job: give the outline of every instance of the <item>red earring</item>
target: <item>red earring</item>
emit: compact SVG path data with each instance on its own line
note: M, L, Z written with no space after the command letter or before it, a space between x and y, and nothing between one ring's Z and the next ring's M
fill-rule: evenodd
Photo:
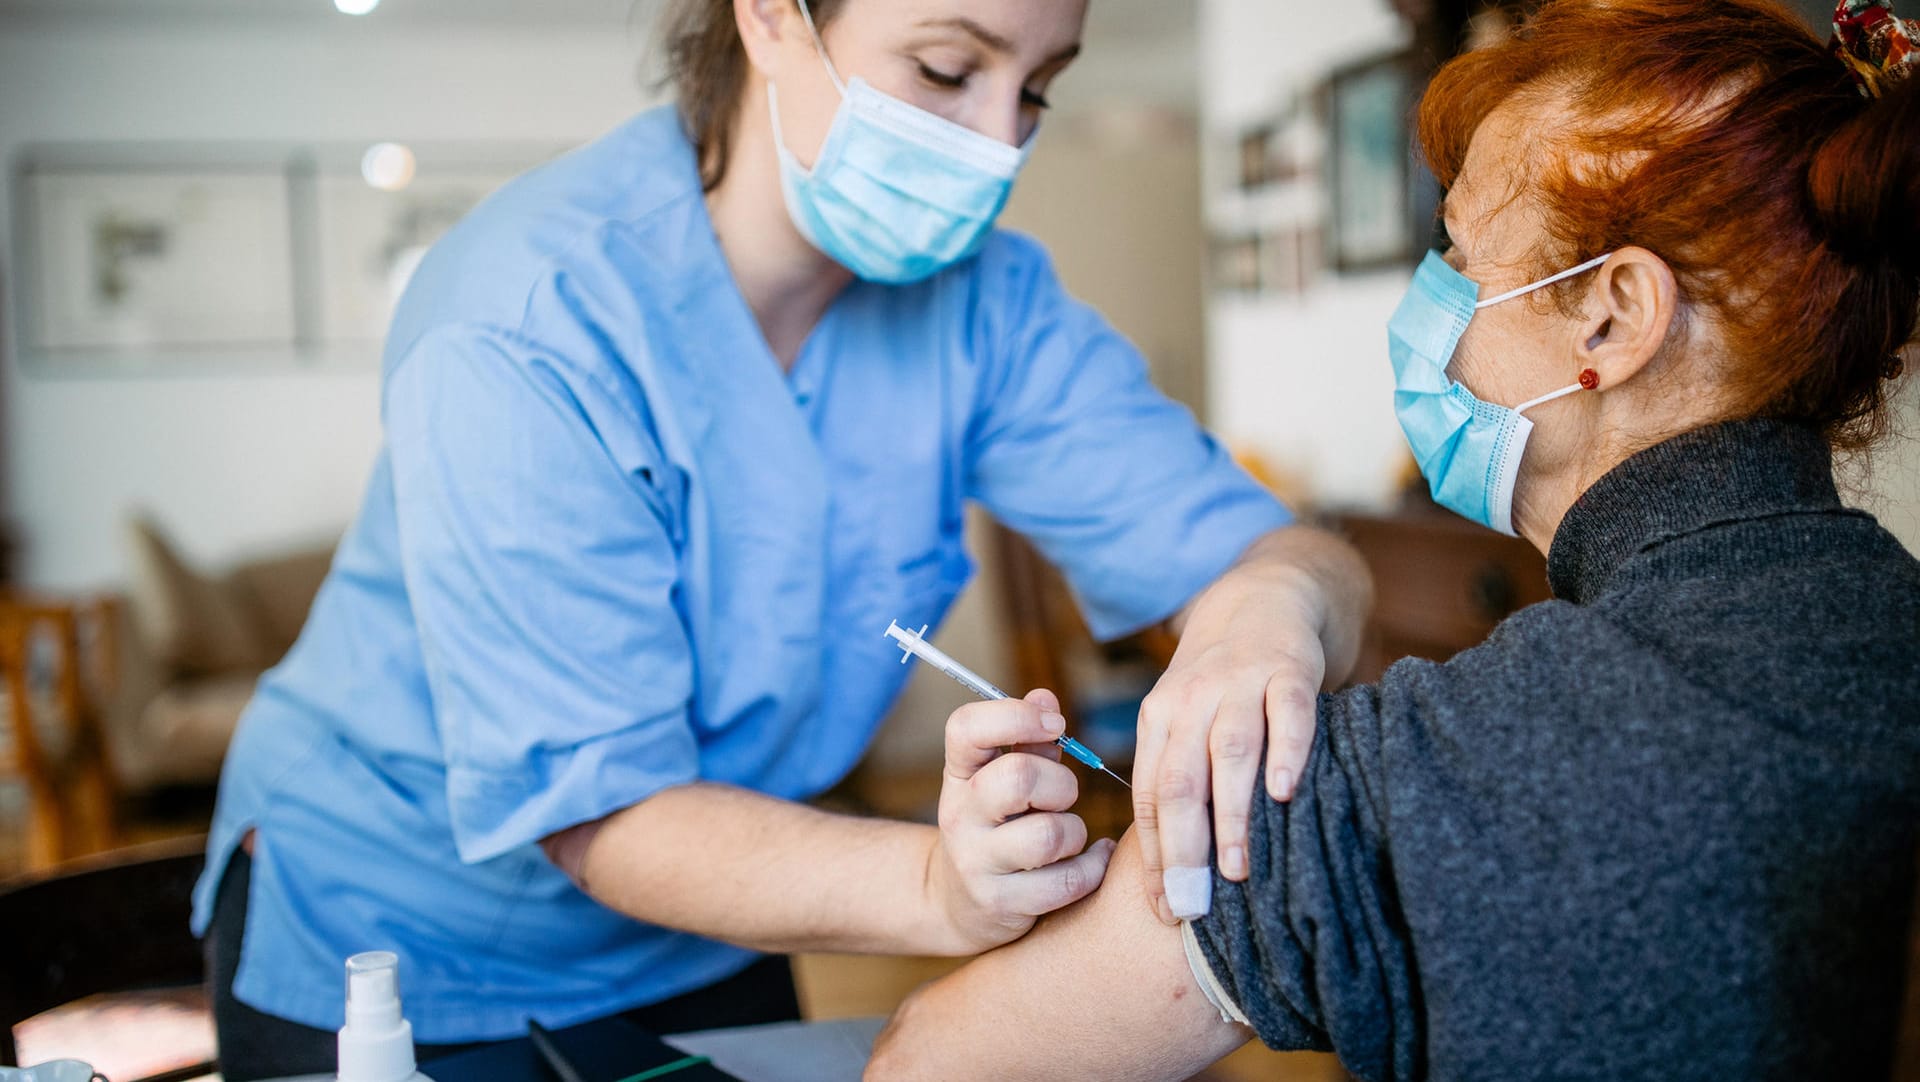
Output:
M1597 389L1600 381L1597 373L1594 369L1588 368L1580 372L1578 379L1579 386L1587 391Z

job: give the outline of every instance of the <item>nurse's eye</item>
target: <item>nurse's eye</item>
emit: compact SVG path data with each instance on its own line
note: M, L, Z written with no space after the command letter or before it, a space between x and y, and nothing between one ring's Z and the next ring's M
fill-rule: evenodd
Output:
M944 89L958 89L964 86L968 78L967 74L950 74L933 68L923 62L916 62L918 66L920 75L931 85Z

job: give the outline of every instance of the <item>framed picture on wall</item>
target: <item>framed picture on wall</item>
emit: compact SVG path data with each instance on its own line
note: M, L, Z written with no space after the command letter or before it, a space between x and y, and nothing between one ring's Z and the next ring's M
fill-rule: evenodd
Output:
M414 148L391 143L329 145L41 144L23 150L13 169L17 339L26 372L49 376L138 373L340 362L376 363L396 301L428 248L498 186L561 151L561 147L502 143Z
M1301 256L1299 250L1303 234L1296 228L1280 228L1261 237L1259 255L1262 263L1260 275L1263 292L1280 295L1296 295L1304 292L1307 283L1302 274Z
M1263 287L1262 242L1258 236L1244 235L1216 239L1213 245L1212 272L1213 288L1225 292L1243 294L1257 294Z
M1330 259L1337 271L1347 273L1411 264L1426 241L1426 231L1416 228L1409 123L1414 85L1411 55L1402 51L1340 69L1331 74L1325 96L1330 152L1326 163L1331 201L1328 243Z
M265 165L189 169L175 165L105 164L24 158L15 173L20 337L27 356L40 366L134 352L153 357L233 351L282 352L292 349L297 336L291 209L285 172Z
M1238 145L1238 187L1244 191L1253 191L1262 188L1275 178L1273 157L1276 128L1273 124L1261 124L1242 133Z
M440 162L423 150L416 173L404 185L378 189L365 181L360 170L324 165L315 173L312 203L316 285L312 318L317 346L329 352L378 352L399 297L428 249L493 191L546 156L531 150L523 156L504 152L492 162L466 158Z

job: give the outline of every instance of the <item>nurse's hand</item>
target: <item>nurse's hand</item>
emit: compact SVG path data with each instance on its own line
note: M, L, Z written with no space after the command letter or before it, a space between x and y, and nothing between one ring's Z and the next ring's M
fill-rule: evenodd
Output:
M1141 706L1133 780L1135 809L1151 903L1164 923L1204 914L1211 898L1210 852L1217 852L1221 875L1240 882L1249 876L1248 819L1265 760L1264 793L1274 801L1290 801L1313 744L1320 690L1343 681L1355 662L1371 600L1371 576L1357 552L1336 536L1296 525L1267 535L1181 614L1181 640L1170 667ZM1185 888L1170 904L1165 883Z
M1047 690L1035 690L1024 699L977 703L961 708L950 717L946 730L945 771L939 809L939 841L933 852L927 878L935 907L945 915L956 940L954 953L977 953L1016 939L1030 929L1038 917L1087 896L1100 884L1115 844L1105 838L1088 848L1086 823L1068 811L1078 799L1078 781L1051 741L1065 730L1057 699Z

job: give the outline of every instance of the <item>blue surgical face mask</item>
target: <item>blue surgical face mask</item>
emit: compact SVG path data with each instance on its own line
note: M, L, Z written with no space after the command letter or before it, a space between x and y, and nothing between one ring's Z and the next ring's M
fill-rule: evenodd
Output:
M1438 252L1430 252L1417 270L1407 293L1388 324L1397 417L1436 502L1467 518L1513 536L1512 507L1518 469L1533 426L1523 413L1536 406L1584 389L1579 382L1510 408L1483 402L1447 374L1447 367L1476 310L1508 301L1601 266L1608 257L1604 255L1563 272L1484 301L1477 300L1480 286L1446 263Z
M921 280L977 252L1004 206L1027 152L884 94L857 77L844 83L815 31L815 45L841 95L841 103L811 171L801 166L786 145L780 122L777 90L769 83L769 101L786 206L798 231L811 245L865 280L900 285ZM811 32L814 26L806 0L799 4Z

